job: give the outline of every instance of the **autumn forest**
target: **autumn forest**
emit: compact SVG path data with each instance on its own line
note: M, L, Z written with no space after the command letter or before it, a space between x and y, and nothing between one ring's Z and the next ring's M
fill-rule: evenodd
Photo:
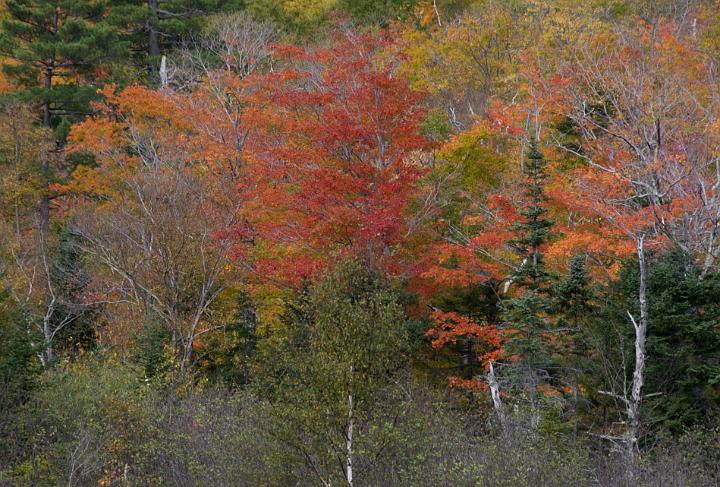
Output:
M0 486L603 486L720 486L720 3L712 0L0 0Z

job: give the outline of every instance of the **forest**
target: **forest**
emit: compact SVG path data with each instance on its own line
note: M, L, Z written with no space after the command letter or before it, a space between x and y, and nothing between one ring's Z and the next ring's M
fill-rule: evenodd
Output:
M720 485L720 2L704 0L0 0L0 486L257 486L710 487Z

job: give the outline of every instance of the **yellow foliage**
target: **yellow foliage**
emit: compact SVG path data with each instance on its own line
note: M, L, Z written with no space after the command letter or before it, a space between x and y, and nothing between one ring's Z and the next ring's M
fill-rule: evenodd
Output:
M248 291L252 297L255 304L259 325L258 334L267 337L272 336L273 332L282 329L283 325L281 319L283 313L287 302L291 295L289 290L268 284L255 284L247 286Z
M52 134L47 130L35 126L30 111L24 106L17 104L7 105L0 113L0 161L4 162L0 166L0 217L8 221L13 220L16 227L22 226L22 222L17 221L29 208L34 209L42 194L44 181L39 169L40 161L49 156L51 146Z
M330 12L337 5L337 0L248 0L247 5L249 10L262 17L271 18L277 21L291 25L302 30L314 25L322 23Z

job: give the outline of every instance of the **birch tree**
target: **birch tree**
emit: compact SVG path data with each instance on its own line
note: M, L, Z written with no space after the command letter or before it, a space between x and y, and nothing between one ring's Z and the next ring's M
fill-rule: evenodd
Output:
M275 348L264 368L270 376L267 381L275 391L277 412L288 420L284 437L301 455L309 472L323 485L336 485L336 479L349 486L361 484L363 476L381 450L388 427L386 409L396 411L397 404L391 401L401 390L401 373L406 364L407 326L403 310L396 293L390 289L381 277L356 262L349 262L314 286L306 297L288 316L288 335L273 337L285 345Z

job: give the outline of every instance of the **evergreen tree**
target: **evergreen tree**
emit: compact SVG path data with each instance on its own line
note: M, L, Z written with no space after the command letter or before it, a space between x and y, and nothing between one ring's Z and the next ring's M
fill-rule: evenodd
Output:
M0 388L2 392L0 396L0 411L10 411L11 408L24 401L34 382L35 376L40 370L33 350L22 322L21 314L9 299L8 290L0 288L0 344Z
M8 0L6 4L8 15L2 23L2 35L0 39L0 50L9 60L3 64L3 72L18 84L18 89L32 100L39 100L42 109L41 118L43 125L56 128L58 132L58 140L63 140L70 123L88 113L88 102L95 97L103 64L121 58L127 54L127 44L120 40L116 30L107 20L109 5L103 1L79 0Z
M96 331L102 307L96 304L86 302L86 293L90 279L83 260L83 253L78 241L79 237L72 233L70 226L60 226L58 230L59 235L56 255L54 259L50 273L50 278L58 297L59 304L52 318L54 322L53 328L58 327L59 331L55 338L57 352L75 353L94 348L96 341ZM68 323L59 328L62 322Z
M568 272L568 276L554 287L553 292L558 312L562 315L558 323L559 326L572 327L574 331L579 332L579 328L582 321L586 319L591 312L593 307L591 303L593 294L590 285L590 279L586 270L585 257L578 254L573 257Z
M145 378L154 378L172 369L172 355L170 351L172 336L170 331L159 323L146 317L136 338L133 349L132 354L133 361L142 368Z
M701 278L701 271L691 256L679 249L672 249L665 253L650 256L652 261L648 278L648 307L650 311L652 333L648 334L646 379L645 388L648 395L645 408L646 424L653 426L650 437L659 431L681 432L720 411L720 319L720 274L712 272ZM604 357L604 363L622 363L616 333L624 332L625 356L632 353L633 335L626 325L627 310L635 313L637 306L638 273L636 261L629 261L624 267L618 280L611 283L604 298L592 331L594 344L598 354ZM600 376L603 369L595 358L595 375Z
M658 392L663 393L649 398L649 409L656 416L653 420L658 421L671 431L678 433L712 415L720 414L720 275L716 270L701 278L701 271L692 257L677 248L660 258L651 269L649 279L650 296L649 301L652 330L648 337L648 393Z
M519 264L510 276L514 289L513 296L502 303L507 339L505 349L507 354L517 356L519 360L516 371L530 402L532 414L531 423L536 428L540 422L538 386L550 379L551 352L545 335L552 330L551 315L553 308L551 289L555 276L546 269L541 249L548 241L553 222L547 215L546 203L547 199L544 189L546 177L544 158L537 145L535 138L531 140L524 171L525 188L522 205L519 211L520 219L514 228L518 236L509 243L518 258Z
M102 76L102 68L105 63L123 57L127 52L127 44L120 41L114 27L107 22L108 6L105 1L81 0L7 0L7 16L2 22L2 32L0 36L0 52L6 59L2 66L4 74L16 84L16 95L39 106L38 117L43 126L55 129L56 145L60 148L64 142L72 122L80 119L90 112L89 102L97 97L98 82ZM43 232L48 230L50 220L49 209L52 196L49 187L54 178L51 154L46 154L41 164L45 185L39 210Z
M184 41L198 34L204 26L205 18L210 15L235 11L243 9L244 0L111 0L113 5L109 21L123 29L125 38L130 42L139 64L150 67L150 71L155 71L159 64L159 57Z
M566 345L558 353L557 361L559 366L556 370L556 378L566 391L569 387L572 395L568 399L572 409L570 421L573 425L573 431L577 434L578 426L582 419L580 396L580 383L588 384L593 382L593 378L588 376L594 373L588 338L592 317L596 310L593 301L594 295L586 269L585 256L578 254L573 257L568 270L568 275L554 286L552 290L552 296L555 307L556 331L568 340L558 340L559 344Z
M222 334L212 334L206 340L206 345L196 353L196 360L208 374L215 379L220 380L232 385L248 385L253 377L252 373L256 364L256 348L260 337L258 333L258 318L253 300L247 293L241 292L237 297L236 306L232 318L223 328Z
M546 203L547 199L544 188L546 178L544 158L537 146L537 142L533 137L531 141L524 170L524 180L525 184L524 201L519 212L521 218L514 228L518 236L509 243L518 258L519 264L509 277L515 290L514 296L503 303L504 315L509 327L513 329L512 337L508 344L509 353L518 355L531 367L546 361L546 351L542 341L542 334L549 329L548 315L552 310L552 301L550 297L550 290L555 277L546 267L543 259L542 248L547 242L553 222L547 215Z

